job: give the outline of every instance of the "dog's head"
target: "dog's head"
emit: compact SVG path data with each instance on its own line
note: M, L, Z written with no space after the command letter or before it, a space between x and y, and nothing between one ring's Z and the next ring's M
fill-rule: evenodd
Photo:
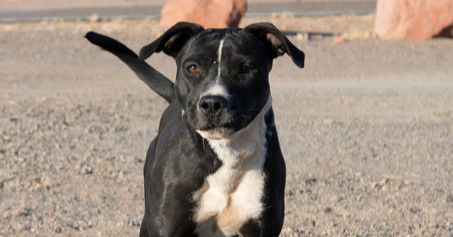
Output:
M171 28L155 41L140 50L140 59L146 59L155 52L163 52L175 58L177 64L176 89L176 97L190 126L206 139L219 139L226 138L248 125L258 114L266 103L270 95L268 75L272 67L273 59L286 53L290 56L295 64L300 67L304 67L304 53L298 49L277 29L272 24L266 23L253 24L243 29L205 29L198 25L190 23L179 23Z

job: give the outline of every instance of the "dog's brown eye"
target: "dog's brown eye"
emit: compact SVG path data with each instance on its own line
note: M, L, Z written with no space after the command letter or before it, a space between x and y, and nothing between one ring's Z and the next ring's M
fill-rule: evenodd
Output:
M193 73L198 73L199 71L199 69L197 65L193 64L194 65L190 65L188 68L188 70L189 72L195 74Z
M253 68L248 66L242 65L240 71L241 74L248 74L252 72L253 72Z

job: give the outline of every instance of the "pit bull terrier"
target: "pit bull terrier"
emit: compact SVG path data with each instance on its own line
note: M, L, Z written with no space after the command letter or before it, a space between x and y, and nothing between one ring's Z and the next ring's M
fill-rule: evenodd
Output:
M284 160L280 148L274 119L268 75L272 67L273 59L286 53L299 68L304 66L304 53L295 47L279 30L269 23L254 24L241 29L206 29L193 23L178 23L153 42L141 49L139 56L116 40L90 31L86 36L91 42L116 55L155 91L170 103L161 118L157 136L151 143L148 150L144 170L145 196L145 212L140 231L140 236L242 236L246 237L263 236L279 236L284 218L284 194L286 171ZM174 83L143 61L156 52L163 52L176 60L177 74Z

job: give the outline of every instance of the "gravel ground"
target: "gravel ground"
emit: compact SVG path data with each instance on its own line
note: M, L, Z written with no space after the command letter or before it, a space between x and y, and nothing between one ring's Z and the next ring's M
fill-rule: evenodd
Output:
M371 38L373 16L342 16L297 18L245 19L242 24L265 20L271 21L291 35L291 40L307 53L306 69L298 70L287 57L276 59L271 77L277 126L288 169L286 196L287 208L283 236L453 236L453 72L453 41L448 39L388 41ZM158 36L163 30L153 21L116 21L112 22L54 22L11 24L0 24L0 236L137 236L144 206L142 170L147 146L157 132L158 121L166 103L140 81L119 60L89 44L83 37L85 31L94 30L118 38L136 50ZM170 77L174 77L174 64L170 58L157 54L149 62Z

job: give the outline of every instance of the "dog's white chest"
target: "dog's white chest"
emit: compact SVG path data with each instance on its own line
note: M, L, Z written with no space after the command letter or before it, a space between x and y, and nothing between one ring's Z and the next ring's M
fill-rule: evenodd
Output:
M210 145L218 156L222 162L222 166L214 173L208 176L205 181L203 187L194 194L194 200L198 203L194 217L197 224L197 232L199 236L229 236L239 233L239 229L250 219L258 218L261 214L263 210L263 198L265 179L263 168L266 156L266 140L265 136L266 126L263 118L270 107L270 101L268 101L268 105L247 127L236 133L227 140L208 140Z
M264 175L261 170L253 170L240 174L228 168L220 168L216 173L208 177L200 193L197 211L195 217L197 223L199 223L197 230L199 236L227 236L233 234L238 233L240 228L250 219L259 217L263 209L262 200L264 181Z

